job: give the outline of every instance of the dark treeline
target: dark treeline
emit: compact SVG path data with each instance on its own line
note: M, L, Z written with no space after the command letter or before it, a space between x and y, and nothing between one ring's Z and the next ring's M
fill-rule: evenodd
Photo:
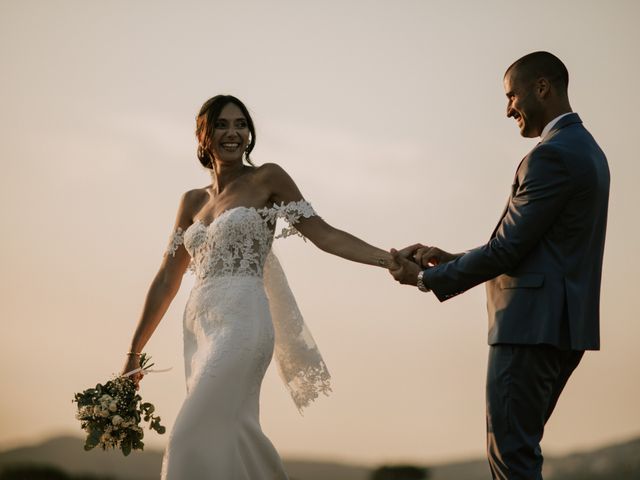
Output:
M0 472L0 480L118 480L113 476L80 475L71 475L56 467L48 465L36 464L17 464L4 467Z

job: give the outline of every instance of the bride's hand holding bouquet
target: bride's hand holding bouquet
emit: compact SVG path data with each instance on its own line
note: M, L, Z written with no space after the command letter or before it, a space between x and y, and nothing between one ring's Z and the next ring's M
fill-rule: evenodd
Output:
M121 374L123 376L127 376L132 380L135 385L136 390L138 390L140 382L144 375L142 364L143 356L144 354L137 354L130 352L127 355L125 364ZM148 362L148 357L144 357ZM150 364L147 368L150 368Z

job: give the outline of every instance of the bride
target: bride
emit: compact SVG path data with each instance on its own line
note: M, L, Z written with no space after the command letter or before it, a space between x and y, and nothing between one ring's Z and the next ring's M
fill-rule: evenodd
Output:
M196 275L196 282L187 301L183 319L185 367L187 394L170 435L162 466L162 479L278 480L287 478L277 452L262 431L259 422L259 395L261 383L274 351L280 372L298 408L305 407L320 394L330 391L328 371L299 312L278 261L271 252L277 218L283 218L290 224L276 238L299 232L324 251L356 262L388 268L393 261L390 254L328 224L316 214L287 173L276 164L253 165L249 156L255 145L256 135L252 119L243 103L232 95L218 95L205 102L197 117L198 159L211 172L212 185L186 192L181 199L173 233L159 270L150 287L127 357L124 373L138 368L140 354L178 291L184 273L188 268ZM133 378L137 385L142 377L138 374Z

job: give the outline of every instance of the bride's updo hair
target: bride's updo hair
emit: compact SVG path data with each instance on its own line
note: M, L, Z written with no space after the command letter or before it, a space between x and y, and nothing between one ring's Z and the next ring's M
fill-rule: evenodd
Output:
M246 118L248 127L250 132L250 139L244 153L244 159L249 165L254 166L250 158L250 154L255 145L256 139L256 135L253 121L245 105L237 98L231 95L217 95L206 101L202 106L196 118L196 135L198 142L197 156L203 166L213 170L213 157L210 153L211 140L213 135L215 123L219 117L222 110L227 104L232 103L238 107Z

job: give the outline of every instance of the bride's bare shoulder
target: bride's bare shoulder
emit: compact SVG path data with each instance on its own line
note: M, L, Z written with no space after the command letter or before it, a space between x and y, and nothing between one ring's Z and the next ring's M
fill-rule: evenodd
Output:
M300 191L291 176L280 166L274 163L266 163L259 168L263 169L262 184L269 192L269 198L277 203L301 199L302 195Z
M182 197L184 201L189 203L198 202L209 198L209 192L211 187L210 185L205 187L192 189L185 192Z
M264 180L273 182L274 181L278 182L290 178L286 171L279 165L275 163L265 163L260 166L256 169L256 173Z
M181 198L179 210L179 216L185 218L192 218L210 198L209 189L210 191L210 186L201 188L197 188L186 191Z

